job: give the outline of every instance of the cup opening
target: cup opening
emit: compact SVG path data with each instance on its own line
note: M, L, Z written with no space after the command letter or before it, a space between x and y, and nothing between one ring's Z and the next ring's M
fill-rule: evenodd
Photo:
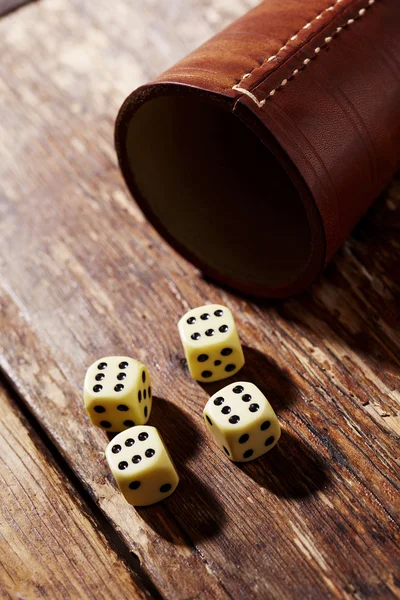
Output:
M288 286L305 272L311 260L313 240L308 217L304 204L296 187L282 165L261 140L235 115L217 105L192 96L160 95L150 98L139 106L127 126L125 142L126 168L130 171L128 179L134 180L134 194L141 197L140 203L146 205L146 212L155 218L174 245L194 262L243 288L268 288L275 289Z

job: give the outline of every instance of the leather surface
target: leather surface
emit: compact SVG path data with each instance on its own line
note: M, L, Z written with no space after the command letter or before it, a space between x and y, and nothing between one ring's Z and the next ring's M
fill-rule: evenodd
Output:
M315 244L309 273L290 288L278 291L244 290L264 295L284 295L299 291L311 282L341 244L362 215L392 177L400 163L400 1L396 0L266 0L163 74L151 85L142 87L130 96L121 109L116 126L116 145L122 170L132 192L146 212L146 199L139 198L127 164L124 139L127 124L138 106L157 93L176 93L177 85L187 87L188 92L211 96L226 105L267 143L273 137L286 169L291 170L299 188L305 184L312 201L317 207L322 223L310 220L314 228L321 226L325 244ZM163 235L168 238L160 223L155 223ZM222 280L224 275L211 273Z

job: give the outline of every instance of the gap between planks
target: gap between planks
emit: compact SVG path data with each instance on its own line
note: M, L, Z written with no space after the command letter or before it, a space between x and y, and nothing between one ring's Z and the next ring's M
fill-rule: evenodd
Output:
M88 512L84 513L93 521L94 526L103 534L112 549L125 564L133 579L136 586L138 585L146 596L155 600L162 600L163 596L147 574L143 571L139 559L135 553L131 551L116 532L108 520L87 491L32 412L24 401L13 382L4 371L0 368L0 394L4 393L27 424L27 428L33 432L39 441L50 454L54 462L70 484L74 489L76 496L82 505L88 507Z
M230 597L223 584L213 571L194 542L167 508L168 500L146 510L139 512L129 506L119 492L107 467L105 476L103 466L99 467L98 445L94 440L99 433L103 440L103 433L92 427L82 429L83 410L80 402L78 414L74 413L74 403L70 401L76 396L77 388L67 377L64 366L59 361L55 362L52 354L42 340L38 339L30 321L14 294L0 280L0 321L4 318L6 323L14 322L14 329L7 332L13 337L11 344L19 345L19 336L23 337L27 352L19 352L18 361L11 364L7 356L0 354L0 370L50 441L63 457L71 459L69 444L72 436L79 449L79 458L74 466L77 478L121 539L121 544L136 556L144 578L153 582L155 588L163 589L163 595L174 599L190 597L191 592L205 600L218 599L225 600ZM61 410L62 431L54 432L54 418L59 423ZM32 378L29 386L20 376L21 372L25 376L29 372ZM179 587L173 575L178 569L181 575ZM156 557L151 556L150 547L156 553ZM43 402L46 397L50 404ZM160 536L159 527L164 531Z

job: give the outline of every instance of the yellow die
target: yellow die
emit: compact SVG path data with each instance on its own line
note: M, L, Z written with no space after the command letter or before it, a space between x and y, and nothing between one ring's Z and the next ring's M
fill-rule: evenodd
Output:
M173 493L179 482L179 478L170 456L156 428L149 426L135 426L116 435L106 448L106 456L108 463L120 489L128 503L134 506L144 506L153 504L167 497Z
M206 424L217 445L221 447L231 460L238 462L244 462L255 459L272 449L280 439L281 431L276 414L267 399L254 384L246 382L237 382L227 386L212 396L207 403L203 412Z
M186 313L180 320L178 324L179 332L184 349L190 373L194 379L204 382L209 382L221 380L237 373L244 364L244 356L231 310L224 306L215 304L195 308Z
M86 410L93 424L111 432L119 432L138 424L146 424L150 415L152 404L152 395L150 377L146 366L130 357L118 356L101 358L90 366L86 374L84 385L84 401Z

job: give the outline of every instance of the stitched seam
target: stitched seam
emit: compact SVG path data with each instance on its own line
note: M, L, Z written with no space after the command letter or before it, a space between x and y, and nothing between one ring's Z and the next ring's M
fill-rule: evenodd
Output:
M344 0L336 0L333 4L322 11L311 21L307 23L294 35L290 37L287 41L275 54L270 56L263 60L263 61L260 65L256 65L251 71L243 75L240 80L236 85L240 86L243 80L251 76L254 71L259 68L262 68L267 62L271 62L276 59L281 52L287 48L287 44L291 41L296 41L298 37L302 30L310 29L314 21L321 19L323 14L329 11L333 11L336 5L341 3Z
M324 38L324 43L314 49L314 57L304 59L301 65L297 68L286 78L282 80L280 84L270 91L266 99L258 100L254 94L245 88L241 87L241 83L250 76L256 69L261 67L275 59L282 50L286 48L286 45L289 41L275 54L264 60L261 65L253 68L250 72L245 74L238 83L232 86L232 89L240 92L251 98L259 108L262 108L268 98L272 97L279 89L283 87L311 62L311 60L317 56L323 48L325 48L331 43L334 38L338 36L345 27L349 27L358 19L362 18L365 14L368 8L374 4L376 0L369 0L364 8L359 9L358 13L352 18L348 19L342 26L338 27L331 35ZM308 29L314 21L321 18L324 12L334 10L335 6L344 0L337 0L334 4L323 11L312 21L306 24L302 29ZM290 40L295 40L301 31L301 29L296 35L291 37Z

